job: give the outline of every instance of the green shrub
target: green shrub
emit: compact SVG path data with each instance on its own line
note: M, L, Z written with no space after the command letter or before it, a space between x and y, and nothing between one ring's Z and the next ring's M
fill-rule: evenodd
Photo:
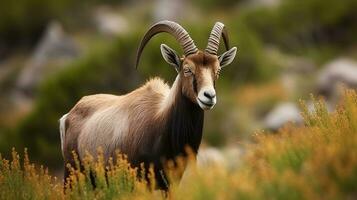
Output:
M5 0L0 3L0 41L1 45L0 48L5 48L0 50L4 51L15 47L18 45L28 44L32 44L39 38L41 34L48 22L59 17L60 15L65 13L67 10L76 4L69 0L21 0L17 1Z
M353 44L357 40L354 36L357 32L357 27L356 16L353 12L357 6L357 2L353 0L347 0L342 3L337 1L329 0L325 1L317 0L284 0L277 7L267 8L262 7L252 10L247 10L240 15L247 24L249 28L258 34L258 37L263 39L266 43L278 45L285 50L292 52L303 54L306 49L311 48L315 48L322 45L332 45L336 48L343 49L347 45Z
M84 24L88 25L91 22L87 19L90 18L89 13L95 5L106 3L107 4L117 4L125 2L127 0L112 1L114 0L94 0L82 1L60 0L19 0L15 1L9 0L4 0L0 2L0 58L5 54L9 54L14 49L20 47L26 47L34 45L42 35L43 32L48 23L53 20L58 20L62 22L66 22L71 25L72 29L76 29L78 26L83 28ZM77 11L81 9L81 13Z

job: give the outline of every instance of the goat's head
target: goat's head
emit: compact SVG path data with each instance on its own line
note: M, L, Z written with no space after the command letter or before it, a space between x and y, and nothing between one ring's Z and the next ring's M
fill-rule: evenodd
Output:
M193 41L185 29L175 22L167 21L162 21L153 25L147 32L142 40L138 50L136 61L136 67L137 67L143 50L148 41L155 35L161 32L166 32L174 36L182 47L185 54L180 58L176 51L164 44L161 45L161 52L166 62L173 66L182 78L182 93L193 102L199 105L203 109L211 109L215 105L217 100L215 88L215 82L218 78L222 68L230 64L234 59L237 49L236 47L229 49L229 44L228 35L223 23L217 22L214 26L209 37L207 47L204 51L198 50ZM223 38L227 51L217 57L217 53L221 36L223 36Z

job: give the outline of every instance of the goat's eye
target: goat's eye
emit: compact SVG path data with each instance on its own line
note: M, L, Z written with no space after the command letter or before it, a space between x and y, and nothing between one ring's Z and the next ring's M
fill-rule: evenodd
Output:
M184 75L185 77L189 76L193 74L190 68L189 67L185 67L184 70Z

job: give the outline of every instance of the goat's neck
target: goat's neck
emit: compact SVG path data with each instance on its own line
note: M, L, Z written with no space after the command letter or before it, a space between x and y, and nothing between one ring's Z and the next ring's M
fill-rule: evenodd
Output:
M185 149L188 145L194 153L197 153L202 137L203 122L204 118L204 113L202 109L196 104L191 101L185 96L182 93L182 80L179 74L171 89L170 93L172 102L166 102L170 105L166 111L166 115L164 119L166 119L166 124L167 130L164 137L166 140L165 142L167 145L165 149L168 150L168 157L173 157L186 154Z

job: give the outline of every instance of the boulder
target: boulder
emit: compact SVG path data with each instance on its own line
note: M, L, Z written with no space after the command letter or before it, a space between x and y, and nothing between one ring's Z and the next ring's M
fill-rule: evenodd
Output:
M219 150L213 147L209 147L205 148L201 148L198 153L197 158L197 166L201 168L212 166L224 166L226 165L226 161L224 156L222 152Z
M268 113L263 121L264 128L273 131L277 131L281 128L288 123L293 123L298 126L303 125L304 122L302 116L302 111L299 107L299 106L292 102L283 102L279 104ZM328 112L333 112L335 108L335 104L328 101L325 101L325 105ZM313 102L311 101L307 101L306 104L309 113L311 113L315 112L315 108Z
M263 121L264 127L264 128L268 129L272 131L276 131L280 128L284 126L286 123L291 122L298 124L302 124L303 120L300 113L301 112L297 105L291 102L284 102L279 104L269 112Z
M176 21L182 17L188 14L188 11L186 5L186 1L184 0L155 0L155 5L153 11L154 11L153 16L154 14L154 21L167 20L171 20Z
M121 15L117 12L110 9L106 7L101 7L96 10L96 11L94 15L94 21L97 29L101 34L112 37L123 34L127 33L129 30L129 25L126 19Z
M340 90L342 88L338 85L343 85L349 88L357 89L357 62L351 59L347 58L338 58L326 64L318 74L317 83L318 94L323 95L329 99L337 99L341 92Z
M69 62L78 57L79 53L77 45L74 42L71 37L64 32L62 26L57 22L51 22L47 27L42 38L41 38L34 51L31 57L27 60L23 69L20 73L17 82L17 87L20 91L19 92L24 94L30 97L33 95L34 90L41 81L47 76L57 71L61 68L65 66Z
M244 149L241 147L237 145L229 145L225 147L221 149L220 149L213 147L201 147L197 155L197 165L199 168L214 167L225 167L229 169L233 169L237 167L240 164L239 160L244 153Z

